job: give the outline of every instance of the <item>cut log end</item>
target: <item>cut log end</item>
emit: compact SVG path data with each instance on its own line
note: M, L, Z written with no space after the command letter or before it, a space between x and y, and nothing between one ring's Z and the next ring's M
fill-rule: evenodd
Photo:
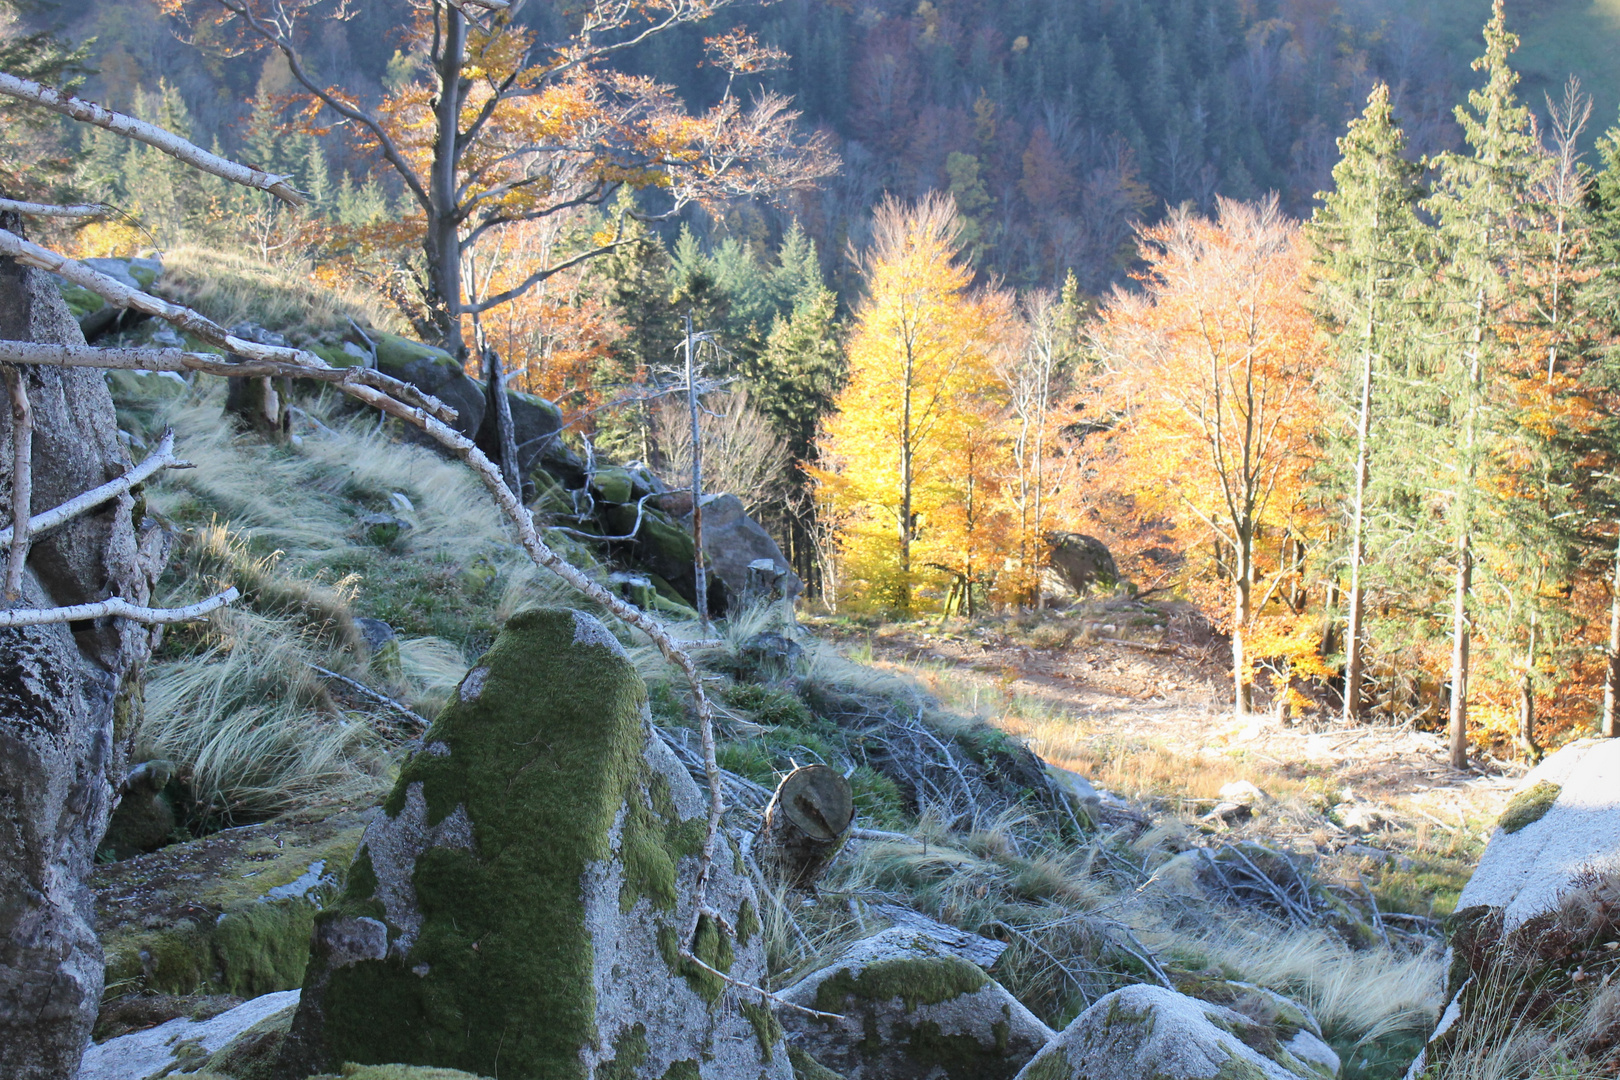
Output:
M776 864L794 886L809 887L819 878L849 835L854 816L852 793L847 780L834 769L821 765L798 767L782 779L767 808L758 849L762 857Z

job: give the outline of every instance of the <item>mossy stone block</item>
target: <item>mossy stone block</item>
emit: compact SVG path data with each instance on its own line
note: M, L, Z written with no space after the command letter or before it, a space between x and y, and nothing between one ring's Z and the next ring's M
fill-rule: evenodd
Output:
M622 468L615 467L598 470L593 478L592 487L595 494L604 501L617 504L627 504L634 501L632 480L628 471Z
M1544 817L1556 802L1562 790L1560 785L1542 779L1531 787L1513 797L1504 810L1497 824L1505 833L1514 834Z
M695 1062L696 1077L788 1076L783 1047L763 1048L728 984L680 958L680 937L692 923L691 892L705 833L704 799L686 772L649 729L644 685L622 647L596 618L566 609L541 609L511 618L427 733L363 840L343 897L319 918L315 948L286 1062L312 1070L343 1061L448 1067L515 1080L659 1079L679 1062ZM764 978L762 942L740 945L723 926L704 918L691 950L709 965L748 981ZM729 850L717 858L707 904L736 927L745 903L758 908L751 886L732 869Z

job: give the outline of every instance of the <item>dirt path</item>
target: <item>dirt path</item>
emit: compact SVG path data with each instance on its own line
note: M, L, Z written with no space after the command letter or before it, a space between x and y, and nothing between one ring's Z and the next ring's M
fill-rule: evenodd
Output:
M889 625L870 631L827 625L817 629L847 649L870 650L872 663L917 677L955 709L973 712L1023 737L1044 757L1105 783L1127 788L1135 775L1146 789L1179 787L1192 798L1213 798L1226 780L1238 779L1314 793L1317 802L1336 804L1367 802L1453 828L1467 818L1493 819L1524 767L1491 759L1464 773L1449 768L1442 734L1386 725L1344 728L1334 719L1285 722L1272 712L1235 719L1224 647L1205 630L1173 619L1131 643L1121 621L1087 622L1053 620L1058 630L1026 632L1002 624L944 631L921 624Z

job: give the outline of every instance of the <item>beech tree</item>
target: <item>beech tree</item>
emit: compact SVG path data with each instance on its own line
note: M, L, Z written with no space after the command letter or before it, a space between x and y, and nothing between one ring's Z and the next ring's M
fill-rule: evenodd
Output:
M1220 576L1229 584L1234 690L1239 713L1252 708L1252 665L1244 644L1252 621L1291 569L1286 563L1265 574L1257 563L1263 529L1288 517L1312 456L1317 417L1312 382L1322 361L1320 339L1303 299L1304 246L1297 229L1270 199L1258 205L1220 201L1218 219L1204 219L1182 209L1142 234L1143 290L1132 295L1116 291L1089 331L1107 398L1119 421L1109 434L1117 457L1116 482L1144 503L1169 513L1189 547L1199 535L1213 536L1221 552Z
M466 256L506 225L539 221L582 207L606 205L625 186L646 192L645 217L668 217L692 202L775 196L829 174L836 165L819 136L799 134L787 98L765 92L746 105L728 85L722 99L703 113L692 114L667 86L608 67L620 55L672 30L701 21L734 0L589 0L567 18L568 32L549 41L517 21L525 0L436 0L399 6L407 40L402 52L425 59L419 74L374 104L366 104L339 83L324 82L305 59L304 48L324 19L349 19L357 8L347 0L163 0L164 9L189 21L197 41L235 52L275 49L306 96L309 120L342 125L394 172L420 216L410 224L423 261L418 332L465 356L463 321L521 296L551 276L605 254L634 238L618 223L558 260L542 260L509 286L472 297L464 280ZM708 42L708 61L736 77L760 72L783 57L734 31Z
M972 271L961 261L961 222L950 199L933 195L912 207L886 198L874 220L874 244L863 260L867 293L857 309L848 349L849 377L819 440L820 467L813 469L842 525L840 541L853 577L866 583L875 599L910 615L918 571L930 562L972 576L975 530L985 524L967 505L990 464L979 441L985 424L984 399L999 392L992 365L997 337L1010 306L1003 295L971 292Z

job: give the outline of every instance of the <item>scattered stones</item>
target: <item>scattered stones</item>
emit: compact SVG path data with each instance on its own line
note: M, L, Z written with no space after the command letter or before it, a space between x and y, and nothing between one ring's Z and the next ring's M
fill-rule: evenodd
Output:
M77 1080L145 1080L150 1077L213 1069L215 1055L251 1031L256 1046L278 1028L284 1032L301 995L297 989L261 996L203 1021L181 1017L147 1029L111 1038L86 1050Z
M1211 1080L1246 1077L1262 1080L1331 1080L1339 1075L1340 1061L1312 1023L1281 1013L1265 1022L1231 1008L1202 1001L1160 986L1135 985L1110 993L1088 1008L1029 1062L1017 1080L1119 1080L1150 1076L1158 1080Z
M821 1065L851 1080L954 1080L1011 1078L1054 1034L979 967L963 959L928 932L896 926L855 944L834 963L809 975L781 993L784 1000L821 1011L842 1014L842 1020L823 1020L785 1009L780 1015L796 1046Z
M695 883L705 830L707 800L650 726L645 687L624 650L600 622L584 613L551 608L513 616L404 766L394 791L365 835L343 897L319 918L303 1001L279 1069L299 1078L339 1062L397 1062L458 1068L516 1080L571 1075L710 1080L743 1076L785 1080L792 1072L779 1025L756 1000L679 956L681 941L694 921ZM765 977L757 898L722 836L705 902L723 921L702 917L692 949L706 964L747 984Z
M1375 832L1386 831L1391 828L1391 824L1383 813L1372 803L1357 802L1348 804L1341 804L1333 809L1340 826L1347 832L1353 835L1364 835Z

